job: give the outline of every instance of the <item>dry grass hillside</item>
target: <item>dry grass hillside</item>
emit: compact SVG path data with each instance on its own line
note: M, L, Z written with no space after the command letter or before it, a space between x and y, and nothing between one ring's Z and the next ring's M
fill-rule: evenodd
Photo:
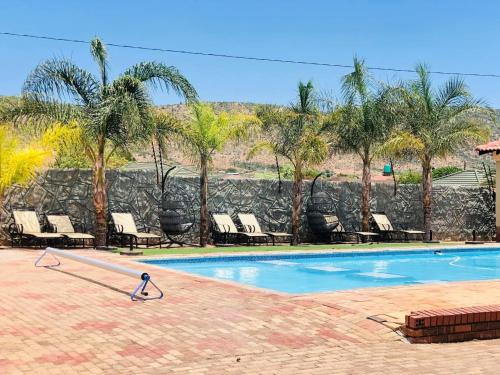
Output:
M243 144L231 144L222 152L217 154L214 159L213 169L219 171L229 171L260 176L273 173L275 162L274 157L269 154L261 154L251 160L247 160L247 154L252 144L256 139ZM332 171L334 180L355 180L360 178L362 164L358 157L352 154L342 154L334 153L327 161L313 168L318 171ZM473 150L473 146L457 150L456 155L442 160L436 160L434 167L451 166L464 167L464 163L467 168L482 168L482 161L490 162L489 157L479 157ZM220 102L213 103L215 111L234 111L246 113L253 113L257 105L252 103ZM184 165L192 165L192 161L176 147L172 146L169 151L168 158L174 163ZM375 160L373 164L373 177L375 181L391 180L382 177L382 168L389 160ZM409 161L403 162L397 161L395 165L396 172L401 171L413 170L418 171L420 167L417 161ZM184 104L162 106L161 108L178 115L185 115L187 110ZM138 161L152 161L152 156L147 150L136 155ZM500 134L498 129L494 129L492 137L497 140Z

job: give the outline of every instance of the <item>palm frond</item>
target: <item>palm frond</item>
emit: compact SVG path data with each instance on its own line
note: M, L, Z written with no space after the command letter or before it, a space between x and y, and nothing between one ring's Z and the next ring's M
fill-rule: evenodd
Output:
M428 66L422 63L418 63L416 67L416 71L418 78L416 81L411 82L409 88L414 90L425 104L426 111L429 113L433 111L433 95L431 83Z
M291 105L292 108L296 113L306 115L310 115L314 114L318 112L317 100L312 81L308 81L305 85L301 80L298 86L298 98L297 103Z
M172 90L178 95L182 97L189 102L197 101L198 95L195 89L187 79L186 77L181 74L177 68L156 62L143 62L133 66L124 72L124 75L128 75L148 84L157 89L162 88L168 92Z
M123 76L113 81L108 88L106 98L102 101L97 109L93 113L93 127L89 127L90 133L95 137L99 134L103 133L116 144L121 145L140 139L145 140L152 130L150 118L151 101L146 88L142 82L130 76Z
M76 105L53 101L46 101L34 100L29 96L24 96L18 100L7 105L0 114L0 121L8 121L12 122L17 126L21 126L27 124L33 125L34 127L42 129L55 121L65 123L74 119L81 119L85 118L85 113L84 108Z
M99 67L101 76L101 80L103 87L107 85L108 78L107 71L108 66L107 61L107 53L106 48L104 44L100 39L96 37L90 42L91 48L91 53L95 61Z
M433 153L439 157L445 157L455 151L460 147L464 146L487 141L491 134L491 129L485 125L483 121L476 121L466 118L462 118L449 121L442 125L439 132L433 142Z
M353 58L354 71L342 77L341 91L345 102L359 104L363 103L367 100L372 79L363 59L359 59L356 57Z
M461 78L457 77L453 77L448 80L439 91L436 98L436 105L441 108L449 106L461 106L468 98L469 92L465 83Z
M247 154L246 160L251 160L259 154L266 151L272 154L276 154L275 144L269 141L259 141L252 145Z
M425 148L425 144L417 137L409 132L405 131L400 131L395 133L392 137L378 147L377 146L376 154L379 156L392 156L397 158L411 156L420 156Z
M22 93L34 101L47 102L51 103L59 101L72 101L83 105L90 106L95 105L99 99L100 85L92 74L80 68L68 60L64 60L52 59L38 65L30 74L24 84Z

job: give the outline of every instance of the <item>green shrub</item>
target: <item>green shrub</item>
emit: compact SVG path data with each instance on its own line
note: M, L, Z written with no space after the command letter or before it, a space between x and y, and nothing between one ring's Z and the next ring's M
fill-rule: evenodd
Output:
M446 167L441 167L433 169L432 173L432 177L435 178L439 178L445 176L462 171L462 169L458 167L452 166L444 166Z
M293 179L294 173L294 169L290 166L286 165L284 166L280 166L281 177L284 179ZM303 170L303 175L305 179L312 179L316 177L321 172L315 169L309 168L307 168Z
M409 171L401 173L398 180L400 184L420 184L422 180L421 172ZM445 176L462 171L462 169L458 167L452 166L444 166L446 167L441 167L433 169L432 174L433 179L438 178Z
M422 180L422 176L421 173L413 171L408 171L400 173L398 180L400 184L420 184Z

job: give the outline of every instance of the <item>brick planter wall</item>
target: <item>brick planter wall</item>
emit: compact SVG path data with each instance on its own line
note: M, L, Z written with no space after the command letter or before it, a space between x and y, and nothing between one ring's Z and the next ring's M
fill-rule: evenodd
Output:
M405 325L401 329L410 342L415 343L437 343L458 342L479 339L491 339L500 338L500 305L492 305L488 306L472 307L413 312L405 317Z

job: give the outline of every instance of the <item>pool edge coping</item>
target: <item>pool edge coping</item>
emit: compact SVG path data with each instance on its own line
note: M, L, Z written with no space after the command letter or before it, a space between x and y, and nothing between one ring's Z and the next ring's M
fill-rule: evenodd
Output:
M307 255L324 255L326 256L340 254L352 255L357 254L367 255L379 253L383 253L388 255L393 252L413 253L427 251L451 251L455 250L470 251L486 248L492 248L500 250L500 243L486 243L479 245L449 245L451 246L442 245L438 246L434 245L416 248L396 247L385 249L346 249L337 250L333 249L305 250L278 251L229 253L190 254L186 255L178 254L164 254L156 256L143 256L135 258L135 262L146 264L154 264L147 261L174 261L178 263L184 260L188 261L214 259L226 259L248 257L268 257L284 256L291 257L296 256L307 257Z

